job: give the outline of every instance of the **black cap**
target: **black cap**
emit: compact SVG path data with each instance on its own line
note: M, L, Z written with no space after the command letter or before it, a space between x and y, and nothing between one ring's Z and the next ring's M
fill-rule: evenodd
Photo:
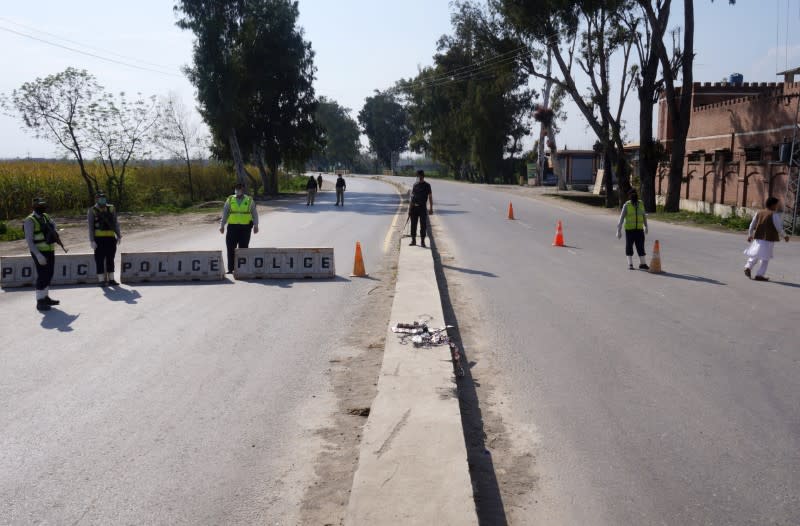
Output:
M244 183L240 182L236 182L234 188L244 188Z
M98 198L102 197L106 197L105 193L101 190L98 190L96 193L95 197Z
M38 196L34 198L32 202L33 206L37 206L46 205L47 203L45 198L40 196Z

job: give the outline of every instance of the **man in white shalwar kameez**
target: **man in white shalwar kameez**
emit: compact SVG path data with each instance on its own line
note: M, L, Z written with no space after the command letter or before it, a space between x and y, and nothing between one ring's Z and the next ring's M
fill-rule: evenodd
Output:
M760 210L753 218L749 227L748 240L751 244L744 252L748 257L744 270L745 275L749 278L751 277L751 270L757 261L761 262L756 275L753 279L757 281L769 281L765 274L769 264L769 260L773 258L773 252L774 244L780 241L780 237L783 230L783 225L781 213L777 211L779 200L774 197L769 197L765 204L765 209ZM785 242L789 242L789 235L784 235Z

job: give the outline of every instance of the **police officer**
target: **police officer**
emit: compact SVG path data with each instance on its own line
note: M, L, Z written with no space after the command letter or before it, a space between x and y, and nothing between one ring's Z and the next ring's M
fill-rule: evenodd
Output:
M321 193L323 182L323 178L321 172L319 175L318 173L317 182L318 189Z
M309 175L307 182L307 206L314 205L317 188L318 185L316 180L313 175Z
M346 183L341 173L339 173L336 182L336 206L344 206L344 192L346 189Z
M412 188L411 195L409 214L411 221L411 235L412 239L410 246L416 246L416 235L418 221L420 226L421 247L426 247L425 240L428 224L428 214L433 214L432 193L431 185L424 180L424 170L417 170L417 181ZM429 205L426 211L426 201Z
M87 211L87 220L90 244L94 252L99 286L104 287L109 285L114 286L120 285L114 278L115 267L114 263L117 247L121 242L121 234L115 207L107 202L107 198L103 191L97 191L96 196L96 204Z
M235 248L248 248L251 235L251 231L257 234L259 230L258 224L259 220L255 201L249 196L245 194L244 184L238 181L235 185L235 193L227 198L223 210L220 225L220 234L225 233L225 224L228 224L226 239L228 268L227 274L233 273L235 260Z
M623 226L625 230L625 252L630 270L634 270L633 261L633 247L635 246L640 261L639 269L648 270L649 268L645 260L645 236L648 231L647 218L643 203L638 199L638 195L635 189L631 189L628 194L629 200L623 205L617 227L616 237L620 239Z
M52 305L57 305L61 303L49 297L49 287L54 273L55 259L55 244L58 240L58 236L55 223L46 212L47 208L46 200L40 196L33 200L33 212L23 220L23 228L28 247L33 258L37 273L36 287L37 311L49 311Z

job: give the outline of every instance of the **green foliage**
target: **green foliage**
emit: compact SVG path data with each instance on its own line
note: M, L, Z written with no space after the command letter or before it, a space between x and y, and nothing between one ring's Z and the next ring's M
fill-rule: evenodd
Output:
M658 205L656 214L651 214L649 217L673 223L703 225L716 225L724 227L731 230L740 231L746 231L749 227L752 217L746 216L732 215L724 218L713 214L683 211L673 212L666 212L663 205Z
M481 8L469 2L455 4L457 10L453 15L454 34L441 37L438 46L438 53L434 57L434 66L423 69L416 78L401 81L398 85L407 98L411 124L413 132L411 146L415 151L428 153L459 177L463 174L472 174L487 182L492 182L498 174L504 173L509 180L515 177L505 169L504 156L520 153L521 140L527 132L527 116L534 93L526 88L528 77L517 60L507 60L522 46L519 41L511 37ZM458 75L450 75L454 71L466 72ZM498 61L498 56L507 57Z
M351 170L359 152L359 131L358 124L349 114L350 110L339 105L336 101L321 96L316 114L316 119L322 131L322 145L317 148L312 157L312 162L317 166L323 169L331 169L335 167L342 167Z
M358 121L369 141L371 150L375 153L380 163L385 167L391 166L392 156L406 149L411 133L408 124L408 116L406 110L398 101L393 93L376 91L375 95L366 99L364 106L358 115Z
M22 239L24 238L24 232L21 228L17 228L4 222L0 222L0 241L12 241Z

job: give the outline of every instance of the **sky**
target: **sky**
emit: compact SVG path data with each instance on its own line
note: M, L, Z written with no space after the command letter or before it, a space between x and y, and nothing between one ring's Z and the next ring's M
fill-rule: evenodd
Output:
M108 91L160 96L174 93L190 107L195 106L194 89L179 70L191 61L192 34L176 28L171 0L140 0L133 2L38 0L0 0L0 93L9 94L24 83L73 67L89 71ZM450 32L450 1L444 0L299 0L300 23L316 54L317 77L315 91L351 109L354 117L374 90L390 88L397 80L414 76L420 68L431 64L438 37ZM719 81L735 71L744 75L745 81L771 82L780 80L774 73L800 64L800 0L738 0L736 7L723 0L695 0L696 21L695 44L695 82ZM34 138L23 130L19 119L0 114L0 158L48 157L61 156L61 151L54 145ZM569 104L558 145L575 149L588 148L596 141L576 107ZM629 101L624 112L628 139L638 139L638 105L634 95ZM682 25L682 2L675 0L671 27Z

